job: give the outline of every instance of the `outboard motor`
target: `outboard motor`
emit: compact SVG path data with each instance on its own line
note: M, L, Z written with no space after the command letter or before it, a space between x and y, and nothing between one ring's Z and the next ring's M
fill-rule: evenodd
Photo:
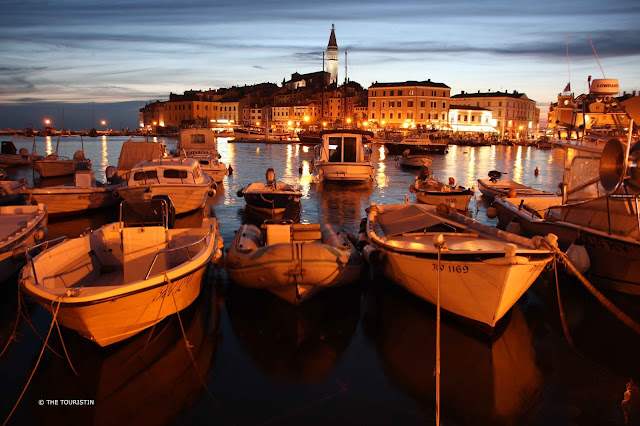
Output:
M491 182L496 182L501 178L502 174L501 172L494 170L493 170L488 173L488 177L489 176Z
M9 176L7 172L3 169L0 168L0 181L5 180L7 180Z
M117 168L113 166L108 166L105 171L105 175L108 182L112 184L120 183L121 181L120 177L117 174Z
M268 168L266 172L266 175L267 185L275 187L276 185L275 172L273 168Z

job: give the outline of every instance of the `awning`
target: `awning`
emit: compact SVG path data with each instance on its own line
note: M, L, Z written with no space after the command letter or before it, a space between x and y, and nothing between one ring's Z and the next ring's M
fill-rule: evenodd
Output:
M491 126L485 125L471 125L451 124L451 128L455 131L464 132L468 132L491 133L498 133L498 130L497 130Z

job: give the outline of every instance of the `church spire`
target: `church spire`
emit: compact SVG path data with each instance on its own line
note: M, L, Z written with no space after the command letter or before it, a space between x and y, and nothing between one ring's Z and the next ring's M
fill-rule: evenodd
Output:
M327 48L327 71L330 75L330 84L337 83L338 79L338 59L339 51L335 35L335 27L333 23L332 26L329 42Z

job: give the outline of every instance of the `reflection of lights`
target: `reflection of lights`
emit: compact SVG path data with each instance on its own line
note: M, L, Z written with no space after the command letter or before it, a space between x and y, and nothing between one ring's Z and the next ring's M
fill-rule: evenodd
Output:
M379 158L382 162L386 157L386 151L384 145L381 145L379 148Z
M304 153L308 153L309 151L309 146L302 146L302 149Z
M108 161L107 137L103 135L102 138L102 166L103 172L106 176L106 167L108 167L109 166Z
M50 136L46 136L46 151L47 155L51 154L53 152L52 147L52 141Z
M520 182L522 182L523 167L522 166L522 146L518 144L516 155L513 174L515 181Z
M260 147L256 147L256 153L259 153L260 151Z
M302 166L302 173L299 179L300 189L304 198L308 198L310 190L311 184L314 180L313 177L310 163L303 159Z
M288 144L287 147L286 160L285 169L284 171L285 175L291 175L292 173L292 165L293 149L291 144Z

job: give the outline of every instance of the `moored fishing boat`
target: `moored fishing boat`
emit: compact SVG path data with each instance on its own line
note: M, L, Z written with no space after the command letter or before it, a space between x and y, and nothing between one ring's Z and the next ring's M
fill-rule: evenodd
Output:
M252 183L246 187L239 190L236 194L240 197L244 197L247 209L252 213L263 219L289 219L297 222L300 214L300 198L303 193L286 183L276 182L274 169L269 168L266 173L266 183L258 182Z
M36 154L36 144L34 135L30 137L22 136L14 136L11 141L2 141L0 151L0 168L7 168L15 166L29 165L33 160L42 159L43 156ZM23 147L18 150L14 143L21 140L25 140L31 142L33 145L32 152L29 154L28 149Z
M554 196L554 194L550 192L536 189L511 180L505 180L501 179L502 173L498 171L490 171L489 174L490 179L478 179L478 188L482 194L492 200L497 196L505 196L509 195L510 197L521 196Z
M49 215L56 215L71 214L99 208L106 208L114 206L119 203L118 197L114 195L114 191L121 187L121 184L103 184L95 180L95 176L93 170L83 170L74 172L74 181L68 184L51 186L38 188L26 188L19 191L26 200L33 204L46 204Z
M177 152L176 155L183 157L190 157L195 159L201 164L201 169L217 183L222 182L225 176L230 173L230 168L220 160L221 157L217 150L217 142L215 134L208 128L185 128L179 130L179 138L176 148Z
M329 224L309 224L265 223L259 227L249 224L244 225L237 231L225 261L225 269L232 280L245 287L266 289L292 304L298 304L311 297L322 288L350 284L360 276L362 262L360 254L344 232Z
M46 227L48 218L46 207L43 204L35 206L22 205L0 206L0 282L4 281L19 269L24 263L24 251L46 237L47 231Z
M409 191L416 194L416 202L433 205L437 205L444 203L454 208L459 211L467 211L471 199L475 194L474 188L466 188L456 184L454 178L450 177L447 183L442 182L434 177L430 169L426 167L421 170L420 175L416 177L415 183L409 186Z
M447 152L449 141L449 137L446 133L432 132L430 131L426 132L424 131L404 137L399 141L389 141L384 144L390 155L400 155L409 148L410 154L425 154L429 153L438 154L443 154Z
M396 156L396 162L400 165L405 167L416 168L427 167L433 162L433 158L428 155L424 154L411 154L409 149L407 149L401 154L403 155Z
M373 204L369 207L365 230L368 245L363 248L365 259L381 267L384 275L415 295L433 304L437 304L438 282L442 282L440 302L442 308L456 315L470 320L491 332L498 322L533 283L553 256L540 237L533 240L502 231L479 223L458 213L444 205L436 207L422 204L401 204L379 205Z
M360 182L374 179L374 169L371 162L371 152L363 143L364 136L371 133L357 130L337 129L321 132L322 144L316 145L314 166L318 173L319 181L327 181Z
M110 345L132 336L190 305L200 293L202 278L209 263L221 261L223 243L219 233L219 225L215 219L203 216L201 227L174 229L171 222L169 199L155 199L122 203L119 222L108 224L88 234L62 242L52 247L42 245L40 253L30 258L21 274L20 289L51 312L59 323L102 346Z
M190 158L167 157L142 162L131 168L126 182L114 192L114 196L130 200L148 198L157 195L169 195L174 205L176 214L184 214L198 209L204 206L207 196L215 196L215 183L209 176L202 172L200 165L197 160Z
M48 155L44 158L40 159L36 159L31 162L33 168L42 178L73 175L77 170L90 170L92 165L91 160L86 158L83 151L77 151L71 159L59 156L54 153Z
M20 191L26 188L28 183L27 178L22 178L18 180L11 180L6 172L2 169L0 169L0 205L12 204L22 198Z

